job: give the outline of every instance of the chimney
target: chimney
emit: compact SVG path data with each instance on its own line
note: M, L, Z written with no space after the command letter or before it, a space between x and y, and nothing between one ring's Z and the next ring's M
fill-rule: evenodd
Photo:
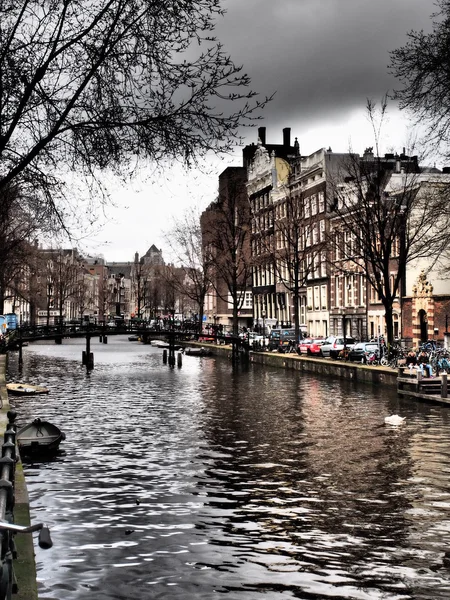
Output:
M363 159L363 160L368 162L372 162L374 159L373 147L369 147L364 150Z
M266 127L259 127L258 130L258 138L263 146L264 145L266 144Z
M283 146L286 147L290 147L290 138L291 128L284 128L283 131Z

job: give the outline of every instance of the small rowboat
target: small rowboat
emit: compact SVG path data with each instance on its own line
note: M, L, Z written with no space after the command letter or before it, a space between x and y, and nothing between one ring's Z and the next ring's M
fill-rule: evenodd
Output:
M47 388L40 386L30 384L20 383L10 383L6 385L7 391L12 395L27 395L46 394L50 391Z
M184 349L184 354L194 356L210 356L213 354L212 350L201 347L199 348L195 347L189 348L191 347L188 347Z
M66 437L64 433L54 424L36 418L33 422L26 425L18 430L17 435L17 443L21 454L25 455L46 454L56 453L60 444Z
M152 348L153 347L155 347L165 349L169 349L170 347L170 343L162 340L155 340L151 341ZM177 344L174 345L174 350L179 350L180 348L181 347Z

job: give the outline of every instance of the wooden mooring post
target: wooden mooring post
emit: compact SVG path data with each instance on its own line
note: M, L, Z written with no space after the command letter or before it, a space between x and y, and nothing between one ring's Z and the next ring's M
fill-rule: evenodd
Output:
M442 382L441 393L441 397L444 398L448 398L448 377L446 372L441 375Z
M86 334L86 350L82 352L82 364L86 366L87 370L92 370L94 367L94 355L91 351L90 340L91 342L91 336L88 334Z

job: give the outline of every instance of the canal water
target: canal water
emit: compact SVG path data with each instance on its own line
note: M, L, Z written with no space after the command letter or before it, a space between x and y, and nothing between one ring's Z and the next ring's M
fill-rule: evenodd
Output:
M110 335L108 344L92 343L96 366L90 374L81 365L83 340L65 340L62 346L42 342L25 348L23 369L19 370L16 354L9 357L8 380L43 384L51 388L48 395L13 400L21 425L37 417L52 421L65 431L64 451L54 461L25 465L33 522L45 522L50 528L54 544L50 550L36 549L39 598L56 600L208 600L225 597L230 600L345 599L450 599L450 568L445 563L445 552L450 549L450 416L448 408L398 399L395 390L252 365L233 370L228 359L184 356L182 368L163 366L162 350ZM384 425L384 417L396 413L407 418L399 429Z

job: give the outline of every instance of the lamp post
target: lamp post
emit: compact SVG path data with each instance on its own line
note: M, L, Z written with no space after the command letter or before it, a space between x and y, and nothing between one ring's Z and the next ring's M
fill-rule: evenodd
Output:
M50 321L50 310L52 307L53 297L52 299L53 293L53 283L51 279L48 279L47 284L47 310L46 323L47 327L49 327Z
M261 315L262 315L263 323L263 348L265 348L265 320L266 314L265 310L262 310Z
M347 357L347 351L346 324L346 319L345 308L344 311L342 318L343 336L343 342L344 346L343 351L344 358L346 361ZM350 283L347 283L347 300L346 305L350 307L350 295L351 287L352 287Z

